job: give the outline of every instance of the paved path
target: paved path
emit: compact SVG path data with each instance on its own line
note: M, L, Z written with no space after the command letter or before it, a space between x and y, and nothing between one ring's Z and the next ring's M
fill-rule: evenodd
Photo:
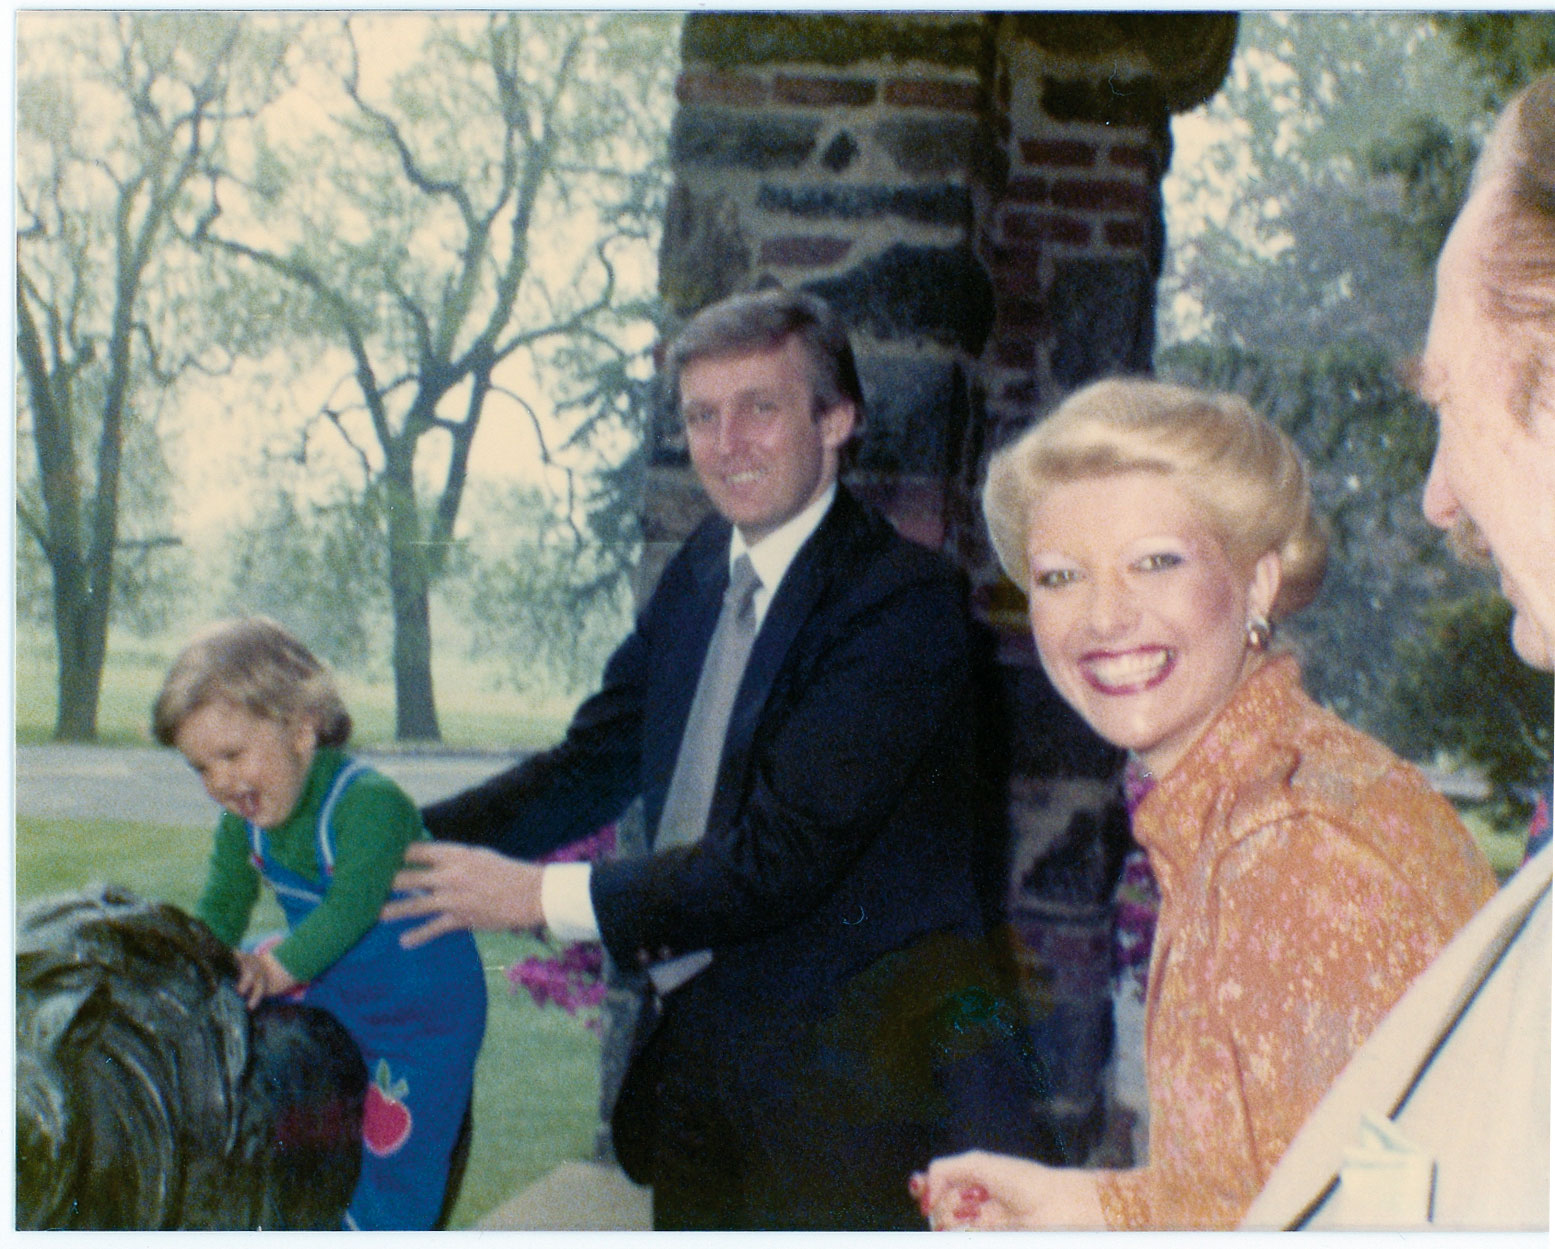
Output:
M651 1231L651 1190L633 1184L616 1166L570 1160L485 1215L477 1225L477 1230L610 1231Z
M164 748L42 745L15 748L14 798L17 815L61 819L117 818L172 826L213 827L218 811L178 752ZM477 782L508 766L517 756L479 753L439 753L363 752L358 756L398 782L420 804L441 798Z

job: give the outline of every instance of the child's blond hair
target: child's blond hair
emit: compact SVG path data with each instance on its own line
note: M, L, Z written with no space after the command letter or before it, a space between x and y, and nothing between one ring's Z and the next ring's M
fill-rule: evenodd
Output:
M153 710L153 734L162 745L174 745L180 726L191 715L217 699L225 699L261 717L289 724L308 717L316 722L320 746L344 746L353 726L330 671L298 640L273 620L258 615L219 621L200 631L178 656L164 681Z

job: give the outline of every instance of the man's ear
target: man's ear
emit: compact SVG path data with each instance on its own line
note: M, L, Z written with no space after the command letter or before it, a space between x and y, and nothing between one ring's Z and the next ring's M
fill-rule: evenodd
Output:
M845 445L858 429L859 423L856 405L851 400L843 399L820 412L816 421L820 427L824 446L829 450L838 451Z

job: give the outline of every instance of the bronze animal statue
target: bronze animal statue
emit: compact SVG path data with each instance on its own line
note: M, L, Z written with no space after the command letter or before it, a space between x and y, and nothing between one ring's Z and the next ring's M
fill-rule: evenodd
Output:
M204 925L170 905L147 902L122 889L101 886L33 905L20 919L16 952L17 1227L24 1229L338 1229L358 1178L367 1073L353 1040L333 1017L315 1008L270 1001L251 1013L235 990L236 967L231 953Z

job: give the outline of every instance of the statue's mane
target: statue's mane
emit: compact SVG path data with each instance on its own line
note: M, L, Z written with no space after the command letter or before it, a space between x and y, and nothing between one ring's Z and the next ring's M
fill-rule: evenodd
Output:
M358 1175L366 1072L355 1045L337 1020L311 1007L269 1002L251 1014L236 991L234 956L204 925L170 905L146 902L125 890L100 886L33 905L19 921L16 956L17 1227L21 1228L164 1229L338 1228Z

